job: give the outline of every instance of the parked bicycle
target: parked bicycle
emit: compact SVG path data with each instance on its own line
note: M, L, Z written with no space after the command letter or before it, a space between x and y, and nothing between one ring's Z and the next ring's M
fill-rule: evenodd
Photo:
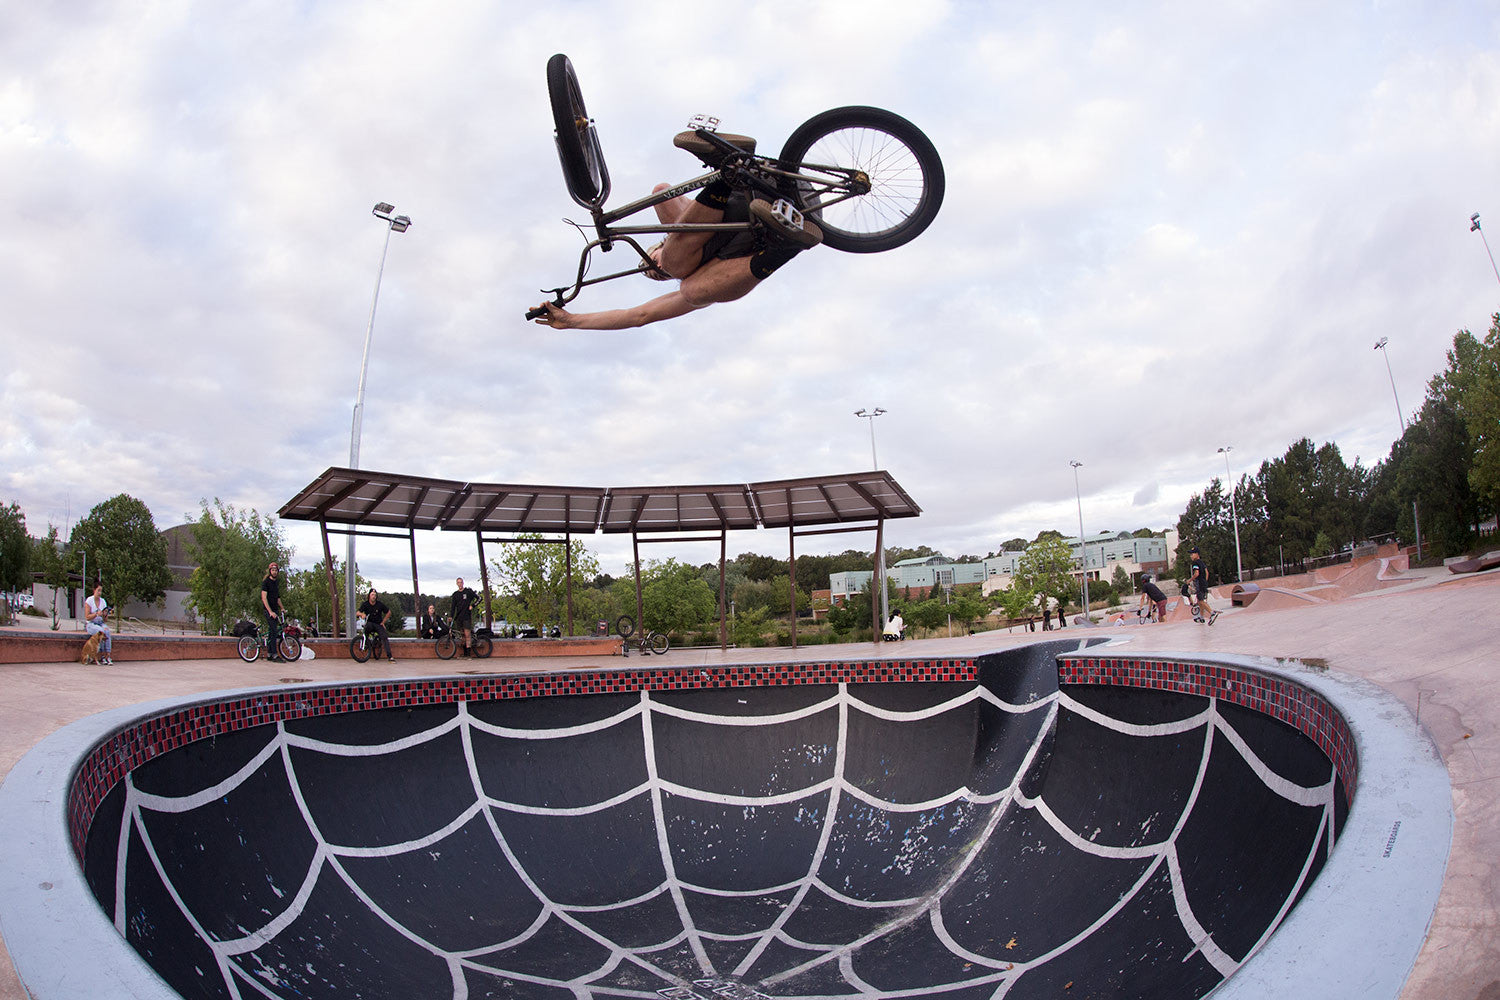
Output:
M438 657L445 660L453 658L461 648L462 638L461 632L455 632L450 622L444 621L446 631L435 641L435 652ZM486 627L471 628L473 654L482 658L487 658L493 653L493 639L492 630Z
M255 662L265 651L269 656L268 638L261 635L258 627L252 623L249 630L240 635L237 644L237 652L241 659L248 663ZM289 625L283 630L278 647L280 656L285 660L294 661L300 659L302 648L299 629L294 635L295 625Z
M622 655L628 656L633 645L643 654L650 653L663 654L669 649L670 643L666 634L647 629L637 632L634 619L628 615L623 615L616 621L616 630L622 639Z
M593 119L589 117L572 64L564 54L556 54L547 64L547 82L559 157L569 196L591 214L595 236L581 252L576 275L570 283L544 290L558 308L572 301L584 287L651 270L654 262L636 237L675 233L748 231L753 222L617 224L622 220L699 189L720 178L734 188L774 202L776 212L802 225L804 216L821 228L823 245L851 253L881 252L905 245L926 229L936 217L945 193L945 177L940 157L930 140L912 122L884 109L864 106L839 107L816 115L792 132L777 158L745 151L716 135L718 120L698 115L688 128L723 155L718 167L700 176L608 211L604 206L612 187ZM627 244L637 256L629 268L603 276L587 278L593 250L610 251L617 242ZM540 306L525 313L529 320L546 314Z

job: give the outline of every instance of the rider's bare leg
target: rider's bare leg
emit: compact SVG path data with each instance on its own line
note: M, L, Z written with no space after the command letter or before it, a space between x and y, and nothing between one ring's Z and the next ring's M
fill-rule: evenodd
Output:
M684 279L698 270L702 262L703 247L714 234L706 233L670 233L657 256L659 266L674 278ZM659 218L665 224L689 224L721 222L725 212L683 195L655 207ZM660 184L653 189L653 193L663 190L670 185Z
M726 259L715 258L705 262L681 281L679 292L695 308L718 302L732 301L743 297L761 281L751 271L749 256Z

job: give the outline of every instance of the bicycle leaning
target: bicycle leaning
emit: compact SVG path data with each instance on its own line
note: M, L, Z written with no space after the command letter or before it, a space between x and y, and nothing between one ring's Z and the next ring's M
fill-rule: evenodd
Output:
M269 655L268 638L261 635L259 627L251 622L248 630L238 638L237 653L242 660L248 663L255 662L264 651ZM302 648L300 637L300 629L294 624L288 624L283 628L278 645L278 653L284 660L293 661L300 659Z
M652 653L659 655L666 653L670 646L669 640L666 634L647 629L643 629L637 634L634 619L628 615L623 615L616 621L616 630L622 639L622 655L628 656L633 645L643 654Z

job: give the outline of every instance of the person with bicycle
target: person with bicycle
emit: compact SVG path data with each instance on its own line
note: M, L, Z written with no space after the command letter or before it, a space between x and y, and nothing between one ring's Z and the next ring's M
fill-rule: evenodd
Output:
M634 328L680 316L712 304L740 299L803 250L822 242L822 230L809 218L799 226L776 210L770 201L733 188L722 176L709 183L692 201L683 195L655 206L659 220L666 225L751 221L752 229L741 232L673 232L648 252L654 265L642 271L655 281L680 280L679 289L634 307L576 314L549 302L542 303L545 314L534 321L555 329L617 330ZM718 168L726 154L691 131L677 135L673 144L697 155L708 167ZM755 139L721 133L719 137L746 151L754 152ZM667 189L670 185L663 183L653 187L653 195Z
M261 586L261 598L267 625L267 646L269 662L286 662L278 653L281 639L281 628L285 613L280 594L279 570L278 563L273 561L269 565Z
M375 637L375 641L379 643L376 649L382 649L387 660L392 663L396 663L385 624L389 611L388 607L378 599L376 588L371 588L366 598L357 611L358 617L363 620L366 633Z
M1137 611L1138 616L1143 610L1147 610L1147 619L1152 621L1159 622L1163 621L1166 613L1167 595L1153 580L1149 574L1142 578L1142 589L1141 596Z
M456 590L450 601L451 627L455 633L461 632L463 637L463 657L473 657L472 618L472 611L478 596L476 592L465 586L463 578L456 578Z

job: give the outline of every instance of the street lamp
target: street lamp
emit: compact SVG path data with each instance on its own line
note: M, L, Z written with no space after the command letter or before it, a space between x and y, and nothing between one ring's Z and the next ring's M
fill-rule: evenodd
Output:
M1081 508L1081 491L1079 485L1079 475L1077 470L1081 467L1082 463L1072 459L1069 464L1073 467L1075 474L1075 495L1077 499L1080 537L1080 543L1082 547L1082 581L1084 618L1086 623L1091 624L1088 584L1087 553L1087 547L1084 532Z
M1384 356L1398 414L1398 421L1401 428L1403 437L1406 430L1406 422L1399 401L1389 360L1387 345L1388 337L1381 337L1374 345L1373 349L1381 351ZM1414 529L1416 537L1417 559L1421 560L1421 542L1418 506L1417 502L1414 498L1413 505ZM1472 220L1474 229L1478 229L1478 217L1476 213Z
M1478 231L1480 234L1498 281L1500 281L1500 267L1497 267L1495 260L1482 230L1480 222L1480 214L1477 212L1471 215L1471 224L1470 231Z
M882 617L881 623L882 629L889 620L883 544L877 544L876 563L876 576ZM855 417L867 419L869 423L872 454L872 468L878 471L879 467L875 441L874 419L887 412L882 408L877 407L872 410L861 409L854 412Z
M1236 548L1237 582L1243 582L1243 575L1239 532L1238 528L1237 511L1234 493L1234 486L1231 480L1232 476L1229 466L1229 453L1233 446L1225 446L1217 449L1219 453L1224 454L1226 465L1226 481L1229 487Z
M380 261L364 346L359 381L353 410L349 467L355 469L359 468L359 457L363 410L373 327L383 271L392 232L403 233L411 226L411 219L404 215L394 215L394 205L382 202L374 206L371 214L389 223ZM345 612L346 634L352 637L356 582L355 565L355 536L351 530L346 543L346 603Z

